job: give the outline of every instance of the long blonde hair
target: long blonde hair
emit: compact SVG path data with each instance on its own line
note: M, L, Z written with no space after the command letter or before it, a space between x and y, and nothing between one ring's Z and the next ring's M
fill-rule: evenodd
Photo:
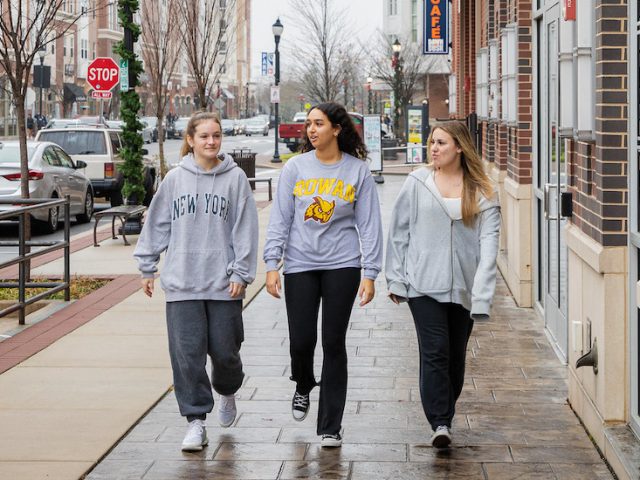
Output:
M463 171L462 216L463 223L467 226L471 226L479 212L478 199L478 191L487 198L490 199L494 196L494 189L491 180L485 170L482 160L477 152L468 129L464 123L457 121L446 121L448 122L439 123L433 128L427 142L427 146L431 145L433 133L438 129L442 129L452 137L457 147L462 148L461 157L461 164ZM428 147L430 166L433 162L430 156L430 150Z
M204 121L213 120L220 126L222 130L221 122L217 114L212 112L204 112L200 111L192 115L183 134L183 142L181 148L180 156L183 157L188 154L193 152L193 148L189 145L187 137L194 137L197 126Z

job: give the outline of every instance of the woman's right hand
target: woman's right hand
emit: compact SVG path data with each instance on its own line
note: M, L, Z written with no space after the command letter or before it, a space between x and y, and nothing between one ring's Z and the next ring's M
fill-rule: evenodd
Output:
M148 297L152 297L154 288L154 278L142 278L141 282L143 291Z
M389 297L394 304L399 305L404 298L399 296L392 293L391 294L390 292Z
M280 299L281 283L280 276L277 270L268 271L266 275L266 287L269 294L276 298Z

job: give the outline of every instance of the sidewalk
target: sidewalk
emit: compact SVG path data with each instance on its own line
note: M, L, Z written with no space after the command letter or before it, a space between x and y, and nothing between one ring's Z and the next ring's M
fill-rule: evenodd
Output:
M291 419L287 323L284 302L270 297L257 281L244 314L245 336L242 353L246 377L239 394L239 416L231 429L218 428L214 414L207 419L210 445L198 454L182 454L180 446L185 427L172 393L161 290L149 301L140 292L97 300L86 323L0 376L0 479L77 479L94 466L88 479L189 479L210 478L257 479L326 478L365 479L461 478L470 479L611 479L611 475L566 402L566 370L556 358L544 334L543 325L531 309L519 309L500 280L491 322L476 325L469 347L467 379L454 424L454 449L440 453L428 446L429 430L419 401L417 347L414 328L407 306L394 307L386 298L382 275L377 282L378 296L365 308L355 307L348 334L350 380L344 423L344 446L336 450L321 450L315 431L318 390L313 391L310 416L301 424ZM136 273L131 254L133 247L124 247L120 241L104 240L101 248L88 247L73 254L72 268L83 274L114 272L126 279ZM405 178L390 176L384 184L378 186L386 229L395 197ZM268 206L260 210L261 245L269 212ZM59 271L55 261L38 268L38 273Z

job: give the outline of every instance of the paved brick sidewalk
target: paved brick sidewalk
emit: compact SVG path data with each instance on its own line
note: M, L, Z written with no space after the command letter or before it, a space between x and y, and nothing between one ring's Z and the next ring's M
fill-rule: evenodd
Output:
M544 334L543 325L531 309L518 308L500 279L491 322L476 324L469 346L467 378L453 426L454 448L447 452L438 452L428 445L430 431L419 402L417 341L408 306L395 307L384 296L385 288L381 278L377 285L379 296L366 308L355 307L347 337L350 378L344 424L344 443L341 449L321 449L315 431L317 389L312 393L312 411L303 423L294 422L289 411L293 388L289 367L287 324L284 304L262 291L244 311L246 339L241 349L247 377L239 394L239 417L230 429L218 428L214 414L207 419L210 444L202 453L184 454L179 449L186 426L170 393L89 473L88 479L197 479L202 478L267 479L321 478L363 480L444 478L490 480L523 478L572 480L607 479L613 478L567 403L566 369L557 359ZM388 223L390 208L403 178L394 178L380 188L384 222Z

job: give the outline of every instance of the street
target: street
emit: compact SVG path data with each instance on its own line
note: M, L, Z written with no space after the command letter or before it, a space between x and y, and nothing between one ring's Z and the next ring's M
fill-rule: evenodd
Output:
M259 155L272 156L274 151L274 143L273 128L267 136L233 136L224 138L222 151L231 152L235 149L249 149ZM13 221L0 221L0 241L16 240L18 236L18 223ZM166 158L178 158L183 139L168 139L164 144ZM92 229L94 224L93 219L90 223L78 224L73 217L71 223L71 237ZM62 240L63 236L62 223L60 223L58 231L52 234L44 235L35 235L33 240L44 241ZM0 247L0 262L6 261L14 257L17 252L17 247ZM279 174L279 169L271 169L256 167L256 176L268 174L276 179ZM150 156L158 155L159 144L155 142L144 146ZM100 198L95 201L95 212L109 208L111 204ZM289 151L284 144L280 143L279 148L281 154Z

